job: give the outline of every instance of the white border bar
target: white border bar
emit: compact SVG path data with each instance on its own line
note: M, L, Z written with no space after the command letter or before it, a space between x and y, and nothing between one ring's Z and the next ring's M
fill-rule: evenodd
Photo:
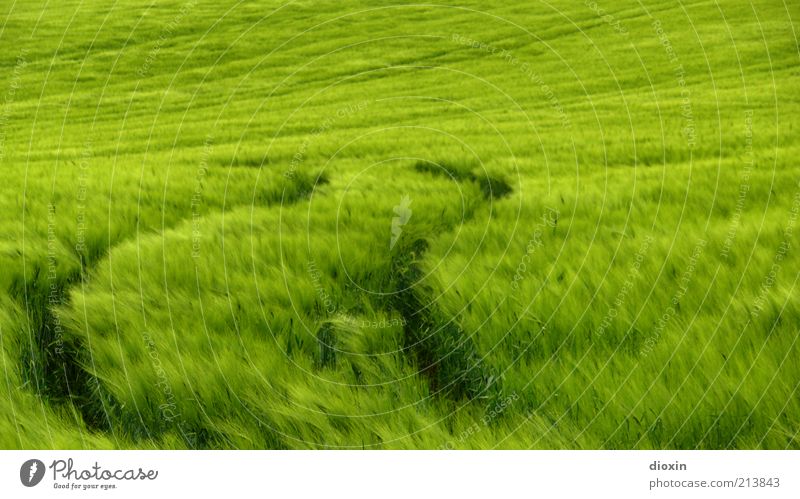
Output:
M606 497L719 497L800 498L800 451L1 451L0 456L0 498L99 497L118 498L165 497L184 494L201 497L306 497L324 499L387 498ZM27 487L20 481L21 465L31 459L39 459L47 469L39 485ZM123 476L128 469L139 470L159 472L153 480L75 479L81 472ZM73 474L66 478L59 473L55 480L53 466L63 470L68 459L73 459ZM685 469L651 470L653 462L685 465ZM656 480L682 483L683 487L651 487ZM97 489L84 490L83 485L98 485ZM104 485L114 484L114 488L100 489ZM705 480L706 488L696 486Z

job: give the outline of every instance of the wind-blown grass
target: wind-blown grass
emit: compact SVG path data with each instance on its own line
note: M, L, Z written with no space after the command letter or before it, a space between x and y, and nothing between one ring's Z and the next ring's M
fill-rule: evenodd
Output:
M0 352L7 395L0 404L0 446L7 448L798 448L798 384L797 220L800 209L797 80L796 6L780 2L729 3L616 2L602 5L604 17L584 3L418 5L375 2L336 5L264 2L223 5L181 1L145 8L124 0L107 7L63 2L9 7L0 30L0 156L4 178L0 191Z

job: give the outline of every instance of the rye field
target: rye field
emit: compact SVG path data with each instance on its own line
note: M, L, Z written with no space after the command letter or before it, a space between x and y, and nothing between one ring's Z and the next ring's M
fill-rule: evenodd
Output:
M214 1L109 2L10 0L0 5L0 378L0 449L327 449L800 449L800 127L800 3L782 0L459 2L454 3Z

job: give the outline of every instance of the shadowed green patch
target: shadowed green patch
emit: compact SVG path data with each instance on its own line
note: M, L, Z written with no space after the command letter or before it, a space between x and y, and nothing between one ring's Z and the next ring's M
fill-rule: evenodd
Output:
M483 364L472 340L461 328L454 319L444 316L433 300L436 291L428 284L423 283L424 274L419 263L428 247L427 240L419 238L404 237L396 249L392 264L392 269L397 291L392 297L391 303L405 319L404 349L410 352L424 375L430 380L432 392L460 399L487 398L491 390L498 388L495 375L490 374L490 369Z
M118 417L120 404L86 368L94 363L83 341L67 334L59 316L59 307L66 305L69 288L78 284L107 252L107 248L97 245L88 245L79 256L80 266L70 266L51 257L48 262L52 269L34 264L26 282L18 274L12 280L8 292L27 312L27 348L22 348L22 377L47 403L63 405L78 412L82 421L92 430L112 432ZM306 198L313 192L314 188L329 183L325 174L312 175L298 172L281 182L278 189L273 189L264 202L290 204ZM195 432L182 432L189 448L212 448L220 437L214 437L201 429ZM135 426L126 432L136 440L152 437L152 429ZM174 219L173 224L181 223L181 219Z
M479 185L484 197L488 200L497 200L508 196L514 191L505 179L491 175L476 164L468 161L419 161L414 165L414 169L418 172L447 177L457 181L466 182L473 182Z

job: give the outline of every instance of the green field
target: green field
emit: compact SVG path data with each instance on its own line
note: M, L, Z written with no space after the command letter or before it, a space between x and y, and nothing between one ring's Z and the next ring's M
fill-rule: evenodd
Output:
M800 4L786 0L710 1L461 2L450 5L371 2L108 2L11 0L0 5L0 348L4 394L0 399L0 448L180 448L643 449L800 448L800 139Z

